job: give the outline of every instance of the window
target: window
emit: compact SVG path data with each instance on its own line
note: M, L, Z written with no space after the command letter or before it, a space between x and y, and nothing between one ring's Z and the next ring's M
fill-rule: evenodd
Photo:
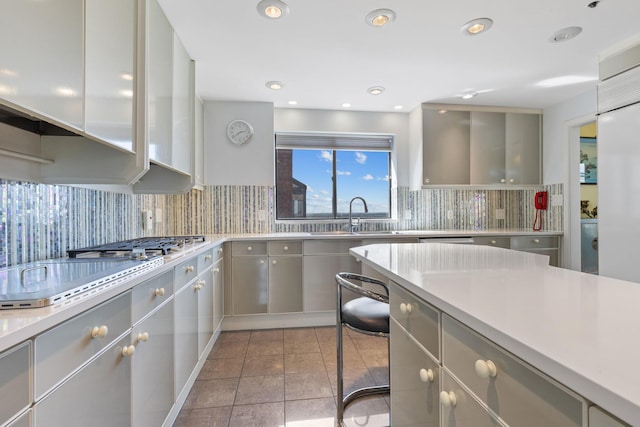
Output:
M362 218L389 218L391 209L391 181L390 176L391 152L393 137L388 135L349 134L311 134L277 133L276 138L276 219L307 219L311 220L348 218L349 203L353 197L359 196L365 198L369 210L366 214L360 201L354 202L354 211Z

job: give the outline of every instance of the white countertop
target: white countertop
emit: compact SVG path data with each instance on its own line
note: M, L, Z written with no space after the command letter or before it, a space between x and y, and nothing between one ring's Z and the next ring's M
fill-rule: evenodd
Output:
M640 370L634 365L640 362L640 285L633 283L547 266L546 256L485 246L404 243L400 244L374 244L351 249L351 253L365 263L421 298L454 317L581 395L633 425L640 425Z

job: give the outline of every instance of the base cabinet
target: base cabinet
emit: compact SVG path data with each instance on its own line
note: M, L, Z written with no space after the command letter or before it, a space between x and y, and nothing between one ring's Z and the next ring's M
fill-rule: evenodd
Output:
M32 358L32 341L27 341L0 354L0 397L0 425L1 425L14 417L19 413L29 407L32 401L32 392L30 384L32 373L31 356Z
M132 356L123 356L123 348L128 347L131 339L128 333L80 370L42 400L36 403L34 413L34 424L40 427L50 426L55 427L63 426L76 427L102 427L125 426L131 424L131 378Z
M177 397L182 391L198 360L198 318L197 314L198 304L198 297L197 292L191 284L176 292L174 301L175 315L174 321L175 333L174 337L175 341L175 396Z
M27 411L19 417L14 420L14 421L10 423L5 427L31 427L32 423L33 411L30 409Z
M447 372L443 370L442 375L442 390L440 394L440 403L442 407L442 425L449 427L508 427L490 414L481 404L456 381Z

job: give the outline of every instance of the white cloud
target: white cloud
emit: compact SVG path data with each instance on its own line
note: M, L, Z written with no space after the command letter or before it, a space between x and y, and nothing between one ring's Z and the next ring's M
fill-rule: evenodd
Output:
M363 176L362 179L368 181L374 180L374 178L371 174L367 174Z
M331 152L329 151L321 151L320 158L323 160L331 163L333 158Z
M365 164L366 160L367 160L367 156L361 152L355 152L356 162L361 164Z
M351 175L351 172L349 171L344 171L336 170L336 174L338 175L342 175L349 176Z
M383 176L385 177L381 177L377 178L377 180L382 181L388 181L390 180L390 176L388 175Z
M324 195L326 195L330 194L329 191L322 189L324 190L320 190L320 193Z

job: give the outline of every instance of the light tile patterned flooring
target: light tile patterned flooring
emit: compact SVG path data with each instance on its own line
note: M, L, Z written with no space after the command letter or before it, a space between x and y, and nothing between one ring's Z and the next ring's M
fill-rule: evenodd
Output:
M332 427L336 425L336 358L335 327L322 327L222 332L207 359L173 427ZM386 338L368 336L345 329L344 336L345 370L344 379L345 394L361 386L388 384L388 363ZM344 424L349 427L380 427L389 425L389 395L363 398L350 405L345 414Z

